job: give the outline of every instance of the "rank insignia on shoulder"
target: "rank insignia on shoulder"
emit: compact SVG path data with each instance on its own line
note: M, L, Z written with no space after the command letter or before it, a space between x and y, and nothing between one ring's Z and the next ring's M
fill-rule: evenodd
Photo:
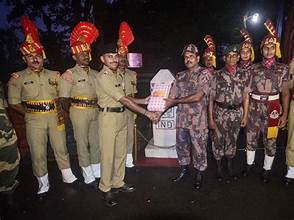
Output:
M12 77L16 79L20 77L20 75L16 73L12 73L11 76Z

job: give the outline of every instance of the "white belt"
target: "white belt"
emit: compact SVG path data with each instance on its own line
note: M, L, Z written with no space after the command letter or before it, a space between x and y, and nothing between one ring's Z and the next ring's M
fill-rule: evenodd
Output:
M279 94L273 95L257 95L252 93L251 96L252 99L262 101L269 101L278 100L279 98Z

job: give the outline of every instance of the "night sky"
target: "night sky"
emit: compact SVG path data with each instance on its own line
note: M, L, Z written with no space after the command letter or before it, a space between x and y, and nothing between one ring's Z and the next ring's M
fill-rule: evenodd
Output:
M263 37L267 33L263 23L268 18L282 28L290 8L291 0L225 0L221 1L193 0L170 1L166 0L123 0L107 1L99 0L93 1L83 0L73 9L67 8L69 20L64 22L56 16L56 21L51 17L56 26L56 33L48 31L40 14L41 9L28 4L24 7L17 4L7 6L7 2L17 2L0 0L0 41L1 47L8 47L5 54L1 54L1 63L4 79L12 72L24 67L18 51L19 44L24 38L20 30L19 19L22 14L29 15L31 19L35 21L40 30L41 40L45 47L48 59L47 67L63 71L74 64L70 56L68 37L72 28L78 21L87 20L94 23L102 33L93 47L94 58L92 64L93 68L99 68L97 53L102 44L116 41L119 24L124 20L128 22L132 28L135 36L135 41L130 47L130 52L138 52L143 53L144 68L137 70L142 73L155 74L159 68L168 68L174 73L184 68L182 59L180 55L184 46L189 43L195 43L202 52L206 46L203 39L206 34L211 34L214 38L217 46L218 68L222 66L220 59L222 50L225 45L232 43L239 43L243 40L239 32L243 25L243 16L247 13L259 12L262 18L258 24L247 23L247 27L253 38L258 61L259 58L259 45ZM92 15L82 12L81 8L85 11L88 2L94 5ZM61 1L44 1L50 5L50 2L63 2ZM13 38L16 44L11 43ZM27 0L18 2L31 2ZM60 29L62 33L57 33Z

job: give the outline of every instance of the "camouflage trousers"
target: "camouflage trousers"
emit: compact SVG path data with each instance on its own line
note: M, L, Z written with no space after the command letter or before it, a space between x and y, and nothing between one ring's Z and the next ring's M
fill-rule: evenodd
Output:
M267 105L264 103L258 102L251 100L250 99L249 112L249 117L247 127L247 150L254 151L255 151L258 146L258 139L262 133L263 143L265 147L265 154L270 157L275 156L276 150L276 139L269 139L267 138L268 120L268 114Z
M222 108L216 106L214 113L214 118L216 127L212 133L212 137L214 144L212 148L214 156L216 160L221 160L224 155L228 158L234 158L236 154L236 148L237 140L239 133L240 129L240 125L243 114L243 109L241 108L234 110L230 110Z
M177 142L176 149L178 157L179 164L182 166L185 165L189 165L191 162L191 154L193 161L193 165L196 169L200 171L204 171L207 167L207 153L206 149L208 136L208 132L206 128L206 130L195 130L183 128L177 128L176 132L176 136Z

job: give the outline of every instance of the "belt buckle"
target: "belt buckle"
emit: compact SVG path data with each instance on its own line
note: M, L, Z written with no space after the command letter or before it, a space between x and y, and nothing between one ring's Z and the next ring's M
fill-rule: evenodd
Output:
M123 107L119 107L119 112L123 112L124 110L124 108Z
M260 98L261 101L267 101L268 100L268 96L264 95L261 95Z

